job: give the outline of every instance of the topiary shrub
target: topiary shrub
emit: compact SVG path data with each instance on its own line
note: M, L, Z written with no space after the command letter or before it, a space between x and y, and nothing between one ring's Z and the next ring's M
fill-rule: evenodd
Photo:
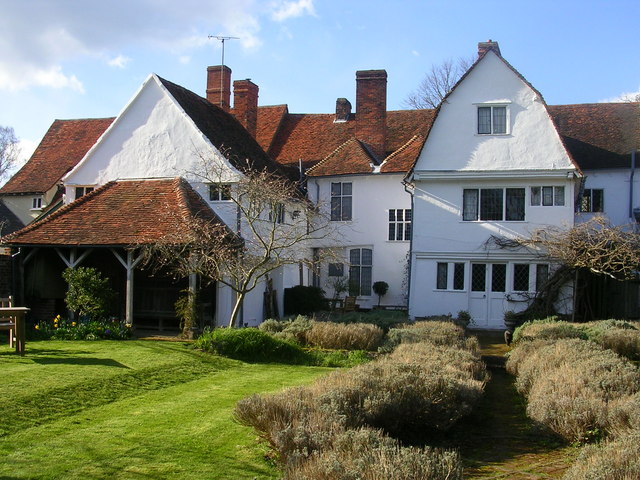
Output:
M243 328L241 329L217 329L206 331L194 342L195 348L208 352L240 360L262 362L305 363L307 358L303 350L297 345L275 338L271 335L256 328Z
M297 285L297 286L285 289L284 294L284 315L309 315L315 312L328 309L328 304L322 289L318 287Z

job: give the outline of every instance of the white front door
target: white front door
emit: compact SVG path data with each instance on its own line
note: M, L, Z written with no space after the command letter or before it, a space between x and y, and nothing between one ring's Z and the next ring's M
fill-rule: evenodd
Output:
M476 326L482 328L503 328L504 293L506 288L506 277L507 267L506 263L476 263L471 263L470 282L469 305L469 312Z

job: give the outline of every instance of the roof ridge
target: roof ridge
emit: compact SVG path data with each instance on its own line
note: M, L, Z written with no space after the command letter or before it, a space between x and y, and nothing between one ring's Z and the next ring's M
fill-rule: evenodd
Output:
M360 142L356 137L352 137L347 140L337 147L330 153L317 163L313 166L307 170L307 173L311 173L315 169L325 163L330 158L336 154L348 144L354 142Z
M383 162L382 161L381 166L385 164L389 160L396 156L407 148L417 138L419 137L423 137L423 135L419 133L417 133L412 136L408 141L385 158Z

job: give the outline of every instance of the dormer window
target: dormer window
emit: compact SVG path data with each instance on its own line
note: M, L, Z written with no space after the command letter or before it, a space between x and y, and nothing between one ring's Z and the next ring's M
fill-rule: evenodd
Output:
M74 199L78 199L83 196L93 191L95 187L91 186L78 186L76 187L75 188L75 195Z
M489 106L477 106L477 133L483 135L496 135L507 134L507 107L504 105L493 105Z
M227 201L231 200L231 184L216 183L209 185L209 201Z
M42 197L36 197L32 198L32 210L41 210L42 208Z

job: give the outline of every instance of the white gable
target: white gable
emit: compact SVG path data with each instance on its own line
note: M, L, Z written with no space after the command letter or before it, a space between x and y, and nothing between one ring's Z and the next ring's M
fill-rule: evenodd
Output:
M479 172L521 170L576 170L571 161L547 112L542 98L500 58L491 50L482 58L443 103L415 167L415 172L426 171L472 171ZM507 133L498 135L478 135L478 106L505 106L507 114Z
M216 160L229 171L229 182L235 177L236 171L200 131L155 75L151 75L145 82L142 87L101 138L85 157L63 180L66 186L81 185L102 185L112 180L140 178L160 178L184 176L192 182L197 179L188 173L201 170L203 158Z

